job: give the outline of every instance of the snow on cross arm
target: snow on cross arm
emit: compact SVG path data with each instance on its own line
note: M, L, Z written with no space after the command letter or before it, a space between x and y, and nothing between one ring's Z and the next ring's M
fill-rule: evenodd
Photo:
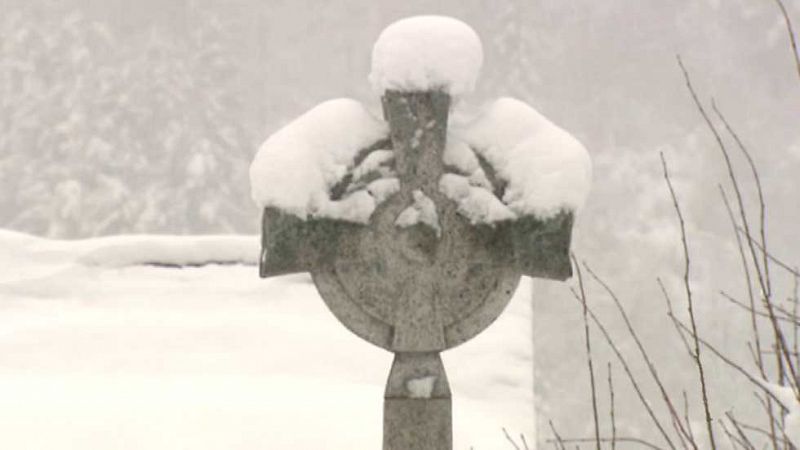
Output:
M459 213L465 217L473 224L488 224L515 219L516 215L494 195L492 183L488 179L475 153L466 143L454 133L448 136L446 147L443 156L443 161L449 173L445 173L439 180L439 191L456 203Z
M525 103L511 98L500 98L487 107L474 121L459 132L460 137L496 171L495 176L506 185L501 200L516 216L535 216L542 219L547 219L563 211L575 211L582 206L590 188L592 172L591 160L584 146L575 138ZM454 191L452 185L442 191ZM494 218L498 216L489 215L484 217ZM480 217L482 212L476 212L476 216Z
M304 114L268 138L260 148L250 167L250 175L252 198L262 207L274 207L303 219L313 216L366 223L378 202L366 191L357 191L339 200L331 200L330 190L352 169L360 152L386 138L388 134L387 124L371 115L361 103L350 99L337 99L322 103Z
M373 48L371 72L369 78L375 90L382 95L387 90L410 91L442 90L456 97L472 91L483 61L482 45L479 37L470 26L456 19L443 16L418 16L400 20L390 25L382 32Z
M466 217L473 224L490 224L506 220L512 220L517 217L508 207L495 197L493 193L484 187L473 185L468 178L456 174L448 173L440 178L439 189L445 196L456 202L459 213Z

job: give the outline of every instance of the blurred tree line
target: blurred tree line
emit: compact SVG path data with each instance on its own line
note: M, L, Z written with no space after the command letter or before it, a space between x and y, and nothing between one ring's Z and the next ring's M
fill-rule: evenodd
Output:
M299 13L313 3L274 2L262 5L238 0L224 4L199 0L174 0L162 5L152 1L135 7L126 2L85 0L24 2L3 0L0 4L6 12L0 20L0 226L58 239L125 233L252 233L258 229L258 212L250 200L247 168L259 142L284 122L326 98L351 95L378 109L377 100L366 82L371 41L386 24L407 13L388 4L370 4L357 0L314 6L313 15ZM525 25L529 11L513 1L493 8L483 0L467 4L449 1L442 8L473 23L486 36L484 44L492 56L478 96L509 94L531 101L535 73L530 56L537 33ZM319 66L327 67L320 78ZM320 61L307 61L316 54Z
M0 17L0 221L0 226L52 237L81 237L128 232L230 232L247 230L253 213L245 175L253 145L252 128L240 120L241 96L236 80L237 62L229 48L230 29L213 15L192 9L194 27L187 33L179 34L162 27L152 27L143 35L127 36L98 21L50 3L45 7L22 7Z

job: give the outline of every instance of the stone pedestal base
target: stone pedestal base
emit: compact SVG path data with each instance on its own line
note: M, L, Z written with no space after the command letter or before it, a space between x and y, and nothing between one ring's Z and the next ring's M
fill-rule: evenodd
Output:
M428 353L396 353L387 384L384 406L383 450L452 450L452 404L448 381L438 352Z
M451 399L385 399L384 410L384 423L383 450L452 450L452 414Z

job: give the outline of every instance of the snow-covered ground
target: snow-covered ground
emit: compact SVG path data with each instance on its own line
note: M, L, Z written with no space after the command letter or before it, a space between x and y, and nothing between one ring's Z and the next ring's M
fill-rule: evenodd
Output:
M380 449L383 388L392 355L350 334L325 307L306 274L259 280L254 264L258 251L257 237L213 237L125 236L76 241L52 241L0 230L0 449L97 449L291 449ZM530 283L524 281L506 312L481 336L443 355L453 391L455 449L511 449L500 428L504 427L512 434L523 433L533 443L532 361ZM212 259L226 263L204 265Z

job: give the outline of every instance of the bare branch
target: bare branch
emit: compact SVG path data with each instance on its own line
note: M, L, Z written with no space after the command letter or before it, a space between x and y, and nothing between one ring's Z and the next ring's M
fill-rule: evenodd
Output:
M765 252L769 260L771 261L785 270L789 273L796 276L800 276L800 271L796 268L792 268L789 264L782 260L778 258L769 252L765 251L755 239L744 231L741 227L737 226L737 230L744 235L751 242L757 247L759 251Z
M750 228L746 213L742 194L733 167L727 147L725 145L719 132L711 120L695 91L689 75L679 55L677 56L678 64L683 74L687 88L698 111L713 135L722 155L735 193L740 216L742 223L747 235L750 236ZM767 292L766 286L759 263L752 245L750 245L751 254L758 278L762 291Z
M765 388L762 381L752 375L739 364L730 359L708 342L702 339L699 339L700 343L722 361L743 375L752 383L758 387L776 402L782 404L780 400L776 397L769 390ZM674 315L669 317L677 323L682 330L688 334L691 333L690 329L677 318Z
M739 213L746 236L752 236L746 213L743 199L738 180L735 174L728 150L721 137L695 92L689 75L679 55L678 64L683 74L687 87L698 110L714 137L723 156L734 191L739 209ZM748 246L762 293L764 297L762 300L770 316L770 320L778 347L786 360L790 361L787 344L781 328L774 316L774 312L770 298L770 287L764 272L760 266L755 247L755 240L751 238L748 242ZM796 395L798 395L797 378L794 364L789 363L788 367L791 374L792 381L791 385ZM781 359L777 365L782 366Z
M711 415L704 368L700 351L699 338L696 323L693 305L693 300L689 278L690 270L690 259L687 241L687 235L685 227L685 222L674 189L671 182L666 161L662 152L660 154L662 165L664 178L667 184L679 222L681 233L681 239L684 255L684 285L687 298L687 306L692 330L690 335L693 339L694 360L698 371L700 382L701 392L710 446L712 450L716 450L716 445L713 428L713 423Z
M747 424L737 420L737 423L744 429L761 434L765 436L769 436L770 435L768 431L750 424ZM783 426L778 423L778 425L783 436L785 441L783 449L786 450L793 450L794 446L789 442L784 429ZM766 402L761 398L756 395L757 399L758 399L762 406L766 408Z
M725 413L728 419L734 427L742 442L747 445L745 447L751 450L756 450L753 444L747 436L743 431L738 422L733 416L732 412L729 411Z
M656 278L666 303L668 311L668 316L674 316L674 311L672 307L671 299L665 287L661 278ZM680 338L683 343L686 350L690 357L694 359L695 356L684 334L673 320L673 324Z
M565 445L565 443L560 436L556 430L551 420L548 420L549 425L553 434L555 438L555 442L556 442L561 450L566 450Z
M800 55L798 52L798 47L795 36L791 20L785 7L782 0L775 0L780 9L783 16L789 37L790 41L790 45L795 63L797 71L798 76L800 79Z
M766 378L761 350L760 334L755 312L755 299L750 272L741 237L738 230L738 225L735 219L728 199L722 186L718 184L718 188L722 198L731 223L733 227L744 273L750 306L751 327L753 332L756 349L756 364L762 377Z
M680 436L686 437L692 448L697 449L697 445L691 437L691 435L687 433L679 415L659 375L655 366L641 341L620 301L613 290L583 261L583 264L587 271L597 283L601 285L612 299L617 309L625 324L629 334L634 341L648 369L660 392L662 399L667 407L674 425Z
M617 435L615 413L615 406L614 391L612 373L612 367L610 361L607 365L608 373L608 385L610 398L609 401L611 428L611 432L612 434L610 440L611 446L611 450L616 450Z
M626 360L606 329L593 312L591 308L587 307L587 312L589 316L595 324L614 353L621 364L636 394L652 421L659 431L670 449L675 450L675 446L659 420L653 411L649 403L645 397L638 382L632 372ZM570 289L576 301L581 302L580 297L574 289Z
M588 366L591 392L592 408L596 441L596 449L601 450L599 423L599 416L597 408L597 403L595 379L591 348L591 339L588 320L587 306L587 302L580 265L577 260L574 254L570 254L575 267L579 285L580 298L583 306L583 320L585 336L585 342L586 354Z
M745 304L723 291L720 291L721 296L738 307L739 307L757 316L769 319L768 313L752 309L751 307ZM776 310L784 315L780 316L776 314L776 318L781 321L792 323L793 325L800 326L800 323L797 318L792 318L790 313L782 308L776 307ZM767 353L762 351L758 353ZM757 349L754 353L758 352Z
M524 434L520 434L520 438L522 442L524 450L530 450L530 447L529 447Z
M768 437L770 436L770 432L762 428L751 425L741 422L739 422L739 425L745 430L746 430L760 434ZM763 399L758 398L762 403L763 405Z
M754 161L749 151L717 106L715 101L712 98L712 108L720 120L724 125L727 131L734 139L738 147L746 159L751 170L757 190L759 206L759 231L761 240L760 245L762 249L762 266L767 287L767 292L771 293L771 286L768 256L766 250L768 248L766 238L766 204L764 199L763 190L759 174Z
M733 450L739 447L744 448L742 449L748 450L748 447L738 438L731 433L724 421L720 419L718 422L731 443L731 449Z
M800 302L798 298L799 290L800 277L798 275L794 275L793 279L794 283L793 283L792 312L792 317L796 320L798 317L798 306ZM797 351L800 349L800 345L798 342L798 332L800 327L793 327L793 350L796 358L795 363L800 365L800 353Z
M692 441L694 441L694 436L693 431L691 427L691 422L689 418L689 403L687 394L685 390L681 392L684 404L684 420L686 424L688 432L691 437Z
M505 436L509 443L513 446L515 450L521 450L520 448L511 437L507 431L505 427L503 427L502 430Z
M619 442L634 443L642 445L653 450L664 450L664 449L643 439L631 437L617 437L615 441ZM572 438L570 439L563 439L559 442L566 443L577 443L594 442L595 438ZM601 437L600 440L602 442L610 442L610 438ZM557 442L553 440L547 440L548 443Z
M749 302L750 319L753 337L755 345L755 350L749 347L755 364L758 369L759 373L763 379L767 378L764 366L763 354L760 333L758 325L756 305L750 272L742 241L740 234L740 229L734 217L732 209L724 190L720 184L718 187L731 223L733 227L738 249L740 256L745 278ZM774 450L778 450L778 444L774 422L775 418L772 406L772 400L767 398L767 411L770 427L770 432L769 436ZM764 255L769 256L767 251L762 249Z

